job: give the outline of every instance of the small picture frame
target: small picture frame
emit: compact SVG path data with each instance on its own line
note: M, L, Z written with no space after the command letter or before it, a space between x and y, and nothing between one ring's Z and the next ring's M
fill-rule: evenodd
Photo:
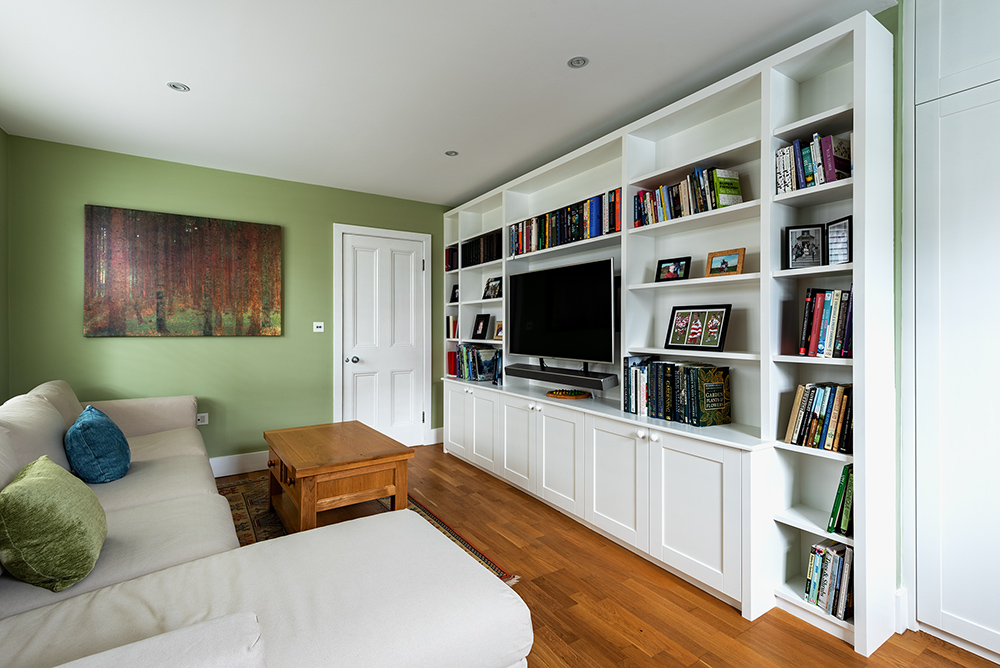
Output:
M745 254L745 248L733 249L709 253L706 264L706 277L742 274L743 270Z
M478 340L484 340L488 338L490 327L490 322L491 316L488 314L480 314L476 316L471 337L471 339Z
M496 320L493 329L492 340L503 340L503 320Z
M449 303L459 303L459 285L455 284L452 289L451 295Z
M489 278L486 283L482 299L493 299L502 297L502 277L495 277L493 278Z
M782 269L798 269L822 266L825 262L825 227L822 223L815 225L792 226L784 228L782 241L783 255Z
M847 216L826 224L825 235L825 255L827 264L834 265L852 262L852 216Z
M659 282L688 279L690 275L691 256L684 257L672 258L659 260L656 269L655 278L655 282Z
M673 306L664 347L668 349L709 352L719 352L723 350L732 307L731 303L717 305Z

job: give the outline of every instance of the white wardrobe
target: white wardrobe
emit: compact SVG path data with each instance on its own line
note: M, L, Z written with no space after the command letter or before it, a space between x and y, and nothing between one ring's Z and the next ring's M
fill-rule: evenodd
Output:
M995 567L1000 550L1000 438L993 422L998 413L1000 366L1000 182L994 176L993 162L1000 156L1000 39L1000 3L996 0L907 0L914 14L914 227L913 244L914 402L916 619L923 629L1000 654L1000 578Z

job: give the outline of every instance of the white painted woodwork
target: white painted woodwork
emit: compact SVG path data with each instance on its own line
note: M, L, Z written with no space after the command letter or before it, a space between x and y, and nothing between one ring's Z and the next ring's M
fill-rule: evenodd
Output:
M917 621L996 652L1000 652L1000 581L990 573L990 555L1000 554L1000 536L995 518L1000 499L997 473L1000 469L1000 449L984 417L990 415L990 402L1000 370L1000 350L995 344L1000 325L1000 314L984 296L997 282L990 251L1000 246L1000 228L995 198L990 195L991 184L974 175L985 158L1000 152L1000 81L916 106L916 189L916 457Z
M584 414L573 409L537 402L534 409L534 418L536 433L537 478L535 491L539 496L571 514L584 516Z
M477 389L472 393L472 420L471 449L469 454L473 463L491 472L495 472L499 461L500 408L501 404L499 394L485 390Z
M535 492L536 468L535 454L536 448L535 403L525 398L505 396L502 401L501 438L502 456L500 473L505 480L527 491Z
M915 42L915 97L918 104L1000 79L1000 41L995 39L996 30L1000 23L1000 4L992 0L910 0L915 3L916 21Z
M649 511L648 474L650 430L631 423L587 415L585 426L586 520L640 550L648 551L648 524Z
M469 403L471 389L466 386L450 383L445 383L444 390L445 411L444 440L444 450L469 461L469 437L467 429L467 425L473 416Z
M423 245L419 241L346 233L343 243L343 353L338 361L343 379L342 412L344 420L358 420L406 445L423 444L423 402L425 342L424 333L425 296L423 286Z

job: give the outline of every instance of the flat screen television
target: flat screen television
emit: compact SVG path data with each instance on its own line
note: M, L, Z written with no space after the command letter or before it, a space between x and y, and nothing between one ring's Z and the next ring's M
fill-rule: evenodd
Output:
M609 364L615 363L616 296L613 260L601 260L511 275L508 288L509 320L507 325L508 351L513 355Z

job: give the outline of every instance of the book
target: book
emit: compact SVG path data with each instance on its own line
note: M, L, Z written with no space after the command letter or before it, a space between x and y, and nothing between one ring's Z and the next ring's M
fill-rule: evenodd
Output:
M834 181L849 178L851 174L851 164L850 141L830 135L821 138L821 147L826 181Z
M847 319L843 340L841 358L852 358L852 348L853 324L852 320L853 312L854 293L852 284L848 302Z
M743 202L741 187L738 172L731 170L716 169L712 171L712 177L714 184L714 188L717 196L719 208L739 204Z
M830 306L830 318L825 339L824 357L832 358L835 345L834 339L838 325L837 320L839 319L842 290L833 290L832 295L832 300Z
M813 605L817 604L821 583L823 563L827 547L831 547L835 542L830 539L826 539L813 545L812 548L816 556L813 562L812 578L810 584L810 591L807 600Z
M815 357L825 357L825 349L826 339L829 327L832 303L833 295L834 290L827 290L824 295L822 316L821 323L818 334L817 347Z
M794 160L796 173L795 189L802 189L807 187L805 176L803 148L799 139L793 141L792 148L793 146L792 156Z
M852 468L852 464L846 464L843 468L837 492L835 496L834 501L826 531L832 533L838 527L844 507L845 495L845 491Z
M824 431L824 437L821 443L820 447L826 450L832 450L833 446L834 438L840 418L845 386L837 385L831 413Z
M813 314L813 303L815 288L807 288L806 293L799 343L799 356L805 356L808 352L810 339Z
M833 529L841 535L848 536L853 532L853 514L854 484L853 467L851 467L845 489L843 503L843 507L840 515L839 522Z
M803 395L805 391L805 385L799 384L796 390L796 393L792 403L792 411L790 412L784 440L785 444L791 444L794 433L794 429L796 422L796 418L798 414L798 408L801 403Z
M730 371L729 367L711 367L699 367L691 370L695 378L696 398L696 405L694 425L701 427L731 423L731 408Z
M820 329L822 323L823 303L825 299L825 291L821 290L816 290L813 297L813 304L812 327L810 334L809 345L807 355L811 357L817 356L817 351Z
M841 357L843 352L844 337L846 332L850 291L843 291L841 299L840 308L837 323L837 329L834 340L834 347L832 351L832 357L837 358Z
M825 176L822 161L820 142L820 136L815 132L810 143L810 157L811 155L815 184L820 185L825 184Z
M845 615L847 611L847 604L850 592L853 585L853 547L847 546L844 552L837 598L835 603L834 616L841 620L845 619Z
M842 573L842 562L847 546L839 543L827 548L825 555L829 563L824 565L829 573L826 588L818 603L819 607L823 608L827 614L834 614L836 594L839 587Z
M803 171L803 177L804 187L808 188L816 185L813 169L814 170L810 147L808 144L801 147L801 156Z
M797 419L795 434L792 443L798 445L802 445L812 416L811 408L815 398L817 387L815 384L808 384L804 392Z

